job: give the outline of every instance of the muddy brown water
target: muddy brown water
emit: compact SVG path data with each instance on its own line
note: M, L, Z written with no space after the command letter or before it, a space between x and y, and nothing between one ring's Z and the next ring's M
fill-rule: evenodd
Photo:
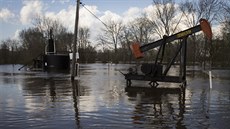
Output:
M130 66L126 64L111 65L105 64L80 64L80 77L73 82L70 81L70 75L65 74L18 71L19 65L0 65L0 129L53 129L100 128L98 129L107 128L125 128L164 128L169 129L173 128L184 129L230 129L230 70L212 70L214 76L213 81L213 88L209 90L209 79L207 75L198 68L188 68L187 77L187 86L184 94L176 92L165 93L161 94L140 92L125 92L126 83L124 76L118 71L124 71ZM147 82L133 82L133 86L148 86ZM178 87L178 84L169 84L161 83L160 87Z

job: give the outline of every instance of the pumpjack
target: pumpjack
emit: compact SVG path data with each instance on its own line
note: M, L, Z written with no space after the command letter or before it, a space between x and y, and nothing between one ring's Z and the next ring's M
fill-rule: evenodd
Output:
M128 87L130 87L132 83L131 82L132 80L149 81L150 86L152 87L156 87L159 85L158 82L180 83L182 83L182 85L186 85L186 68L187 38L191 35L202 30L207 39L211 40L212 36L212 31L209 22L205 19L200 19L200 24L191 28L185 30L177 33L170 36L163 36L163 38L157 41L146 44L140 47L140 43L136 42L130 45L131 50L135 58L138 59L144 57L144 52L146 52L157 47L159 47L154 63L145 63L141 64L141 70L142 74L138 74L136 71L131 68L129 68L129 72L125 74L124 74L126 81L127 88ZM170 61L166 62L166 64L163 68L163 60L165 52L165 45L179 39L179 46ZM177 76L168 75L169 69L170 71L171 66L175 64L176 59L179 55L180 56L179 67L179 75Z

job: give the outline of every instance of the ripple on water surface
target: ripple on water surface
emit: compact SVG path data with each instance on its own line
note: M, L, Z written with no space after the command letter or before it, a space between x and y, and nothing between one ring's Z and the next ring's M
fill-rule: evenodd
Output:
M217 70L213 72L213 89L209 91L209 83L208 76L198 69L193 74L189 73L187 77L188 81L188 85L184 94L180 93L169 93L157 94L141 92L125 92L125 81L124 77L118 70L124 71L129 65L88 64L86 65L80 65L80 79L71 82L68 74L53 74L34 72L16 71L20 65L15 65L13 69L11 65L0 66L0 129L22 129L29 128L38 129L45 128L43 129L53 128L57 129L68 128L192 128L230 128L228 123L230 119L230 80L225 78L230 78L229 71L221 71ZM138 82L134 82L134 86L148 86L148 83ZM177 84L161 84L165 87L170 86L177 87Z

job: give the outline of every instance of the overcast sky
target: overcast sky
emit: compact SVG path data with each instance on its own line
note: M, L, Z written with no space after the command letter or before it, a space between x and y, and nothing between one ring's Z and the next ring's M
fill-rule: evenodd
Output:
M0 41L8 38L12 38L17 37L19 31L33 26L31 22L33 18L39 15L47 16L54 19L58 19L65 26L71 31L73 32L74 28L75 17L76 5L76 0L0 0ZM141 15L143 12L147 12L153 8L152 4L152 0L80 0L85 6L87 8L103 21L110 19L117 20L122 20L123 23L127 23L137 17ZM80 15L79 24L82 28L84 26L90 28L92 37L96 36L98 31L103 27L103 24L91 14L87 10L81 6L80 11ZM181 0L176 0L177 2Z

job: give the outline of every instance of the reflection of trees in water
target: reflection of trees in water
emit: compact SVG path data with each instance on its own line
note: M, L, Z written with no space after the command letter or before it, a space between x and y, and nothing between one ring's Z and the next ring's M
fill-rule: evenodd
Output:
M147 92L139 93L132 93L128 92L129 97L136 97L136 105L134 108L133 115L132 119L134 124L143 124L147 126L152 126L161 128L174 126L177 128L185 128L185 125L183 125L184 114L185 110L185 91L181 92L175 92L177 91L173 92L167 94L158 92L150 93L151 92L145 93ZM179 103L174 103L177 102Z
M34 112L39 112L40 115L46 114L48 115L45 110L48 110L49 113L52 114L48 109L50 104L52 105L51 109L55 109L56 104L53 103L59 103L63 101L61 100L69 101L69 97L72 97L73 108L75 113L75 119L77 128L81 128L80 124L79 109L79 96L84 96L87 91L87 87L81 86L79 85L79 81L78 81L62 80L56 78L50 77L52 78L29 78L25 80L23 87L24 96L34 96L26 99L26 104L29 105L33 105L33 103L38 104L43 108L41 113L41 110L37 110L38 108L39 107L34 107L28 106L29 110L33 111ZM36 117L38 116L33 116Z
M26 78L23 84L23 91L25 96L29 95L34 96L39 96L50 97L51 102L55 102L55 100L60 98L63 99L68 98L66 97L72 96L72 90L74 90L72 86L73 85L75 85L75 82L74 84L69 80L62 80L59 78L54 78L52 77L48 78ZM86 87L82 86L80 91L79 92L80 95L83 95L88 94L86 89L89 89Z
M24 95L34 95L34 96L38 95L45 96L46 92L45 93L46 89L46 83L43 79L39 78L27 78L29 79L25 79L23 86Z
M209 91L208 87L205 86L207 85L201 85L202 83L200 82L194 85L192 84L190 84L188 91L189 91L189 95L186 96L186 111L185 120L184 125L185 123L188 128L210 128L209 111Z

